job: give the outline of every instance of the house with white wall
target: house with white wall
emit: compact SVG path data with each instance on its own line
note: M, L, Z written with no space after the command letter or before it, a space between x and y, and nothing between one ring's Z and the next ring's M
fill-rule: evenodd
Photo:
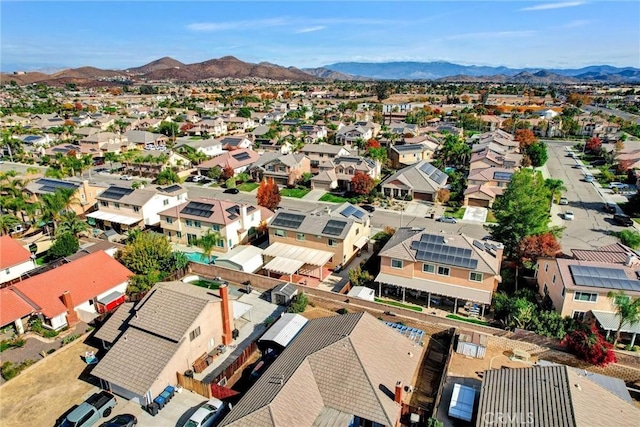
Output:
M7 235L0 236L0 283L5 283L20 277L22 275L36 268L35 259L31 257L31 253L16 240Z

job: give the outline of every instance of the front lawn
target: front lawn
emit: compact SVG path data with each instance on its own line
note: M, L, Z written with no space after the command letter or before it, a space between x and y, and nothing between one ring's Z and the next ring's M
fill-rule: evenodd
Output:
M492 210L488 210L487 216L485 222L490 223L497 223L497 220Z
M419 312L420 312L424 311L422 307L410 304L406 304L398 301L387 299L375 298L375 302L393 306L407 309Z
M319 201L336 203L344 203L349 201L349 199L344 197L338 196L331 193L325 193L319 200Z
M246 192L250 192L254 190L259 187L259 183L250 182L246 182L235 186L238 190Z
M301 198L302 198L312 190L305 188L296 188L290 189L286 188L281 190L280 191L280 195L284 197Z
M447 216L451 216L458 219L462 219L464 216L466 209L466 207L454 208L447 207L445 211L445 215Z

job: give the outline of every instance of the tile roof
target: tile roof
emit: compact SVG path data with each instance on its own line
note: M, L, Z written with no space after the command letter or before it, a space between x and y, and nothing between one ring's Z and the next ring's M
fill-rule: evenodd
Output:
M333 317L311 320L225 418L220 425L246 426L282 426L287 425L312 426L326 407L342 413L356 415L384 425L395 425L400 413L400 407L384 390L394 390L397 380L410 385L420 360L422 348L416 346L405 337L395 332L367 313L356 313ZM290 411L292 400L300 407L304 407L305 411Z
M235 169L252 164L259 159L259 154L248 148L241 148L243 149L238 149L231 152L226 152L221 154L198 165L198 169L205 170L217 167L225 168L227 165ZM247 158L243 160L237 160L242 153L247 153Z
M0 269L5 269L22 263L31 260L31 253L16 240L7 235L0 236Z
M604 246L594 250L582 250L572 249L572 253L575 259L586 261L592 261L604 263L618 264L622 263L623 265L627 260L627 254L635 254L635 252L630 248L620 243L615 243L610 245Z
M399 181L405 187L411 188L415 191L419 190L422 192L435 192L446 185L448 176L437 169L431 169L428 161L424 160L401 169L383 181L382 186L396 187L393 181ZM429 173L425 173L424 170L433 170Z
M306 144L299 152L305 153L309 152L310 153L317 153L332 154L337 155L343 151L347 149L340 145L335 145L323 143L318 144Z
M198 221L202 221L214 224L227 225L241 220L241 214L240 210L243 205L233 202L201 197L192 199L184 203L159 212L159 215L174 218L189 219L193 219ZM193 204L198 203L210 206L210 216L199 216L183 212L191 202ZM265 220L274 214L270 210L260 208L261 220ZM251 205L246 205L248 213L254 212L259 207Z
M126 302L121 305L108 319L95 334L94 337L109 343L114 343L126 328L128 320L133 316L134 312L133 308L135 303L131 302Z
M67 311L60 298L66 290L71 294L72 300L76 306L105 292L127 281L133 273L103 251L99 251L30 278L13 285L19 291L43 309L42 313L49 318L54 317Z
M32 306L19 295L15 292L15 288L8 288L0 289L0 328L14 321L37 311L37 309Z

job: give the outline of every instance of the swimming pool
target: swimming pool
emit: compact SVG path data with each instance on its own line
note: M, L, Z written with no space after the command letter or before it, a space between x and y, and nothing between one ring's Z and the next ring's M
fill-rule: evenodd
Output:
M186 253L186 255L189 260L193 262L204 264L210 264L214 262L217 257L212 255L210 258L210 262L207 262L207 258L204 254L196 252L191 252L193 253Z

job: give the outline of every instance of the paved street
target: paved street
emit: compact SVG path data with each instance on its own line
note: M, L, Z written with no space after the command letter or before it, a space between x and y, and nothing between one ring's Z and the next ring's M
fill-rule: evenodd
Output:
M616 109L610 109L601 107L589 106L581 106L582 109L588 112L597 112L599 111L608 114L623 118L623 119L631 121L635 121L636 123L640 124L640 116L636 115L620 110Z

